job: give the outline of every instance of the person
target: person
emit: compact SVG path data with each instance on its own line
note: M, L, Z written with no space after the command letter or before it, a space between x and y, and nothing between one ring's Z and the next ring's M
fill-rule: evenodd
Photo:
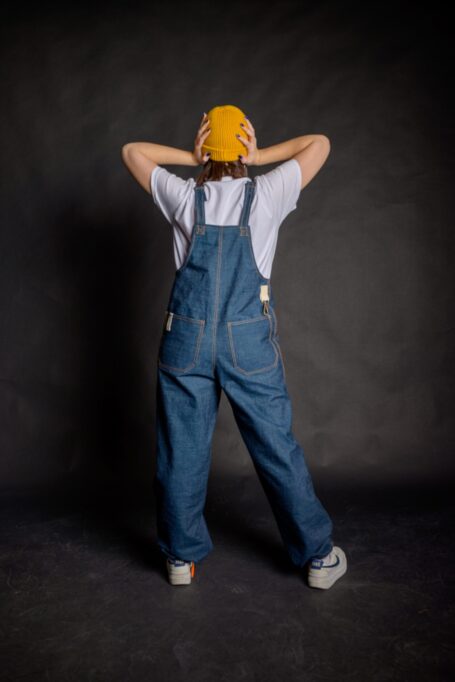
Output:
M291 403L286 384L286 372L277 329L277 312L270 278L280 224L297 205L298 195L322 167L330 151L330 140L324 135L305 135L259 150L254 126L239 107L219 104L202 115L192 151L146 142L132 142L122 146L122 159L133 176L148 193L173 229L173 244L176 272L163 319L157 362L156 405L156 471L153 483L156 496L157 544L164 555L171 585L189 585L195 577L195 565L214 548L204 515L213 434L222 389L233 410L235 420L272 509L285 546L293 564L306 570L309 586L327 589L347 571L346 553L332 540L333 522L316 495L303 450L292 432ZM163 168L166 163L203 167L197 178L184 179ZM282 162L268 173L249 178L248 167Z

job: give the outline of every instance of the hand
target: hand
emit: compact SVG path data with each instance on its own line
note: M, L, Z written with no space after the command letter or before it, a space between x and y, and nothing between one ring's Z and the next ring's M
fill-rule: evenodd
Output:
M245 165L257 165L259 158L259 151L257 147L257 142L254 128L250 121L245 116L245 124L241 123L240 124L248 137L243 137L239 134L237 134L237 138L244 144L248 151L248 156L242 155L238 156Z
M201 148L205 140L210 133L210 122L208 117L206 113L204 113L195 139L194 148L192 154L197 164L205 164L209 160L210 156L210 152L206 152L203 156L201 152Z

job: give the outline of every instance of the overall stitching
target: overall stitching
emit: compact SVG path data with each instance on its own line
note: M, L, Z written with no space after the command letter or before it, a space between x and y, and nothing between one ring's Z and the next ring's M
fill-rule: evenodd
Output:
M197 230L194 228L197 226L193 226L193 227L190 244L187 254L181 266L175 272L175 274L179 275L181 273L185 270L188 263L192 254L193 249L196 241L197 235Z
M266 371L276 366L279 357L276 348L272 339L272 328L270 315L263 315L258 317L246 320L234 321L228 321L227 326L228 330L230 347L234 366L241 372L248 375ZM257 369L248 371L241 367L238 363L235 351L235 343L232 332L232 326L241 325L259 321L263 321L266 319L268 320L269 334L268 341L270 342L275 354L275 359L273 363Z
M274 321L274 327L273 342L276 346L278 350L285 379L286 379L286 373L283 356L282 354L281 347L279 343L276 338L276 337L278 333L277 318L276 313L273 307L271 309L271 313L273 317Z
M216 287L213 322L212 337L212 372L215 372L216 360L216 344L217 334L218 312L219 299L220 281L221 262L221 258L223 235L223 230L219 228L218 231L218 257L217 264Z
M197 334L196 341L195 349L193 355L193 359L191 363L183 368L174 366L163 362L159 356L158 363L160 367L172 369L178 371L184 372L188 371L195 366L198 360L201 341L203 337L203 333L205 326L205 320L199 320L185 316L173 313L173 318L181 319L191 323L195 323L199 326L199 330ZM160 345L160 352L162 348L162 345ZM166 334L166 331L163 332Z

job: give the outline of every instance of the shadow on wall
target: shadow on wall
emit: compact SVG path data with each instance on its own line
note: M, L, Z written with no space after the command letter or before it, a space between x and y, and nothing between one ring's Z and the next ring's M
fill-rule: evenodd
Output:
M173 278L172 268L160 266L164 246L156 246L164 231L154 231L148 215L146 225L143 216L128 207L114 215L88 216L76 204L61 213L50 228L47 249L51 243L52 252L47 254L64 302L65 328L62 332L62 344L52 361L54 380L66 386L67 397L57 409L54 420L60 422L59 410L64 411L63 420L65 431L56 423L56 428L60 430L60 471L83 489L98 490L119 484L128 487L147 480L151 483L155 459L154 440L155 360L166 296L166 278Z

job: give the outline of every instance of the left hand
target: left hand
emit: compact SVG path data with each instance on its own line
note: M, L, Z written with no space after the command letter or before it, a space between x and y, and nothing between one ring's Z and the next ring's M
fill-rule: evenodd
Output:
M210 122L208 117L206 113L204 113L196 136L194 145L194 149L192 153L193 157L198 164L205 164L210 158L210 152L207 152L204 154L201 153L201 148L205 140L210 133Z

